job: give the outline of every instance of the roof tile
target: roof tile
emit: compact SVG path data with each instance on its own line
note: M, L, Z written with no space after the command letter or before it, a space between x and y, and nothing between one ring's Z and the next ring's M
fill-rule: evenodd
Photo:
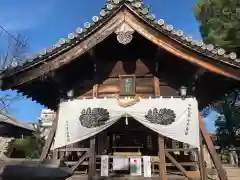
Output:
M44 62L44 58L46 58L57 54L63 50L66 50L70 48L81 41L85 37L90 34L92 29L96 28L99 23L112 11L124 4L125 4L136 12L140 16L151 25L153 26L161 32L191 49L196 51L204 55L219 61L239 67L240 67L240 60L234 52L227 53L224 49L215 46L211 44L205 44L201 41L197 41L186 35L184 33L182 30L175 30L171 24L165 24L163 19L156 20L156 16L154 14L150 14L148 6L144 5L143 0L107 0L105 7L100 10L100 16L92 16L92 22L85 22L83 27L78 27L75 31L68 34L66 38L60 38L59 42L37 54L35 54L24 63L20 65L15 65L6 70L8 71L14 69L16 69L36 63L43 60Z

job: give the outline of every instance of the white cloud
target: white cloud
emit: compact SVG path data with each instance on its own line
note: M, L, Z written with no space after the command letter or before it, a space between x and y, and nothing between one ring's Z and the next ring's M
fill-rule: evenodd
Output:
M57 0L40 0L42 1L29 0L17 2L17 4L15 0L9 0L8 3L1 5L0 10L1 15L0 18L0 25L7 29L7 30L16 32L28 29L30 29L39 25L45 21L51 14L54 10L56 5Z

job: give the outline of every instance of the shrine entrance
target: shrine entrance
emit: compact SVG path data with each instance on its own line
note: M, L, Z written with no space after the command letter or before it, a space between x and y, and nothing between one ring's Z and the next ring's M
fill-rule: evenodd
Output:
M127 175L134 176L142 176L144 156L148 156L150 161L154 159L155 156L158 160L158 134L144 126L133 118L129 117L123 117L110 127L103 132L96 136L96 149L97 153L96 164L96 169L100 169L100 173L105 172L101 168L102 161L103 155L107 155L108 161L108 174L114 176L123 176Z
M102 177L103 176L142 176L146 177L149 170L149 177L159 176L159 171L161 156L161 149L159 149L159 135L155 132L140 123L133 118L129 117L123 117L118 121L110 127L96 136L96 171L100 173ZM182 151L184 147L176 149L172 148L173 140L164 136L165 142L165 150L169 151L172 156L175 160L183 162L181 164L185 166L186 170L191 170L193 167L196 171L196 162L190 159L191 151L188 147L184 150L189 150L186 154ZM166 164L167 170L170 174L175 173L180 171L169 159L164 157ZM107 158L108 165L103 166L104 158ZM147 168L146 163L150 163L148 169ZM106 170L102 169L107 166ZM180 144L184 144L179 142L178 142Z
M109 128L106 131L107 135L109 138L109 145L108 150L110 154L114 155L122 152L138 155L146 155L157 156L158 154L158 149L157 140L158 134L153 131L149 129L137 121L132 118L122 118L117 122Z

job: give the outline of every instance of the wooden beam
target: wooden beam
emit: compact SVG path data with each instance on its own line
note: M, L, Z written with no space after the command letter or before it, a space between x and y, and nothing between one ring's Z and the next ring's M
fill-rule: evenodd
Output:
M198 69L193 75L194 80L196 80L200 78L206 71L207 73L207 70L203 68L199 67Z
M50 131L48 135L48 137L43 148L40 158L40 162L41 162L45 159L46 159L52 144L55 134L57 127L58 122L58 118L59 112L57 111L55 120L54 120Z
M207 131L204 125L204 121L202 117L201 117L199 113L200 128L201 132L201 134L208 150L214 164L218 172L218 173L220 180L228 180L227 175L225 171L222 166L219 156L218 156L213 144L212 140Z
M62 49L64 50L59 51L59 54L56 54L52 56L48 56L45 60L44 58L45 63L40 64L41 61L37 62L38 63L33 64L33 66L40 65L36 68L32 68L30 69L31 66L24 69L21 69L18 76L14 77L13 82L13 83L8 85L10 86L5 88L9 88L12 86L20 85L32 80L58 68L64 65L69 63L74 60L78 57L82 55L89 50L109 36L124 22L124 13L120 12L103 26L99 28L99 30L81 42L76 46L67 50ZM9 74L5 77L11 76L14 74ZM62 52L67 51L64 53Z
M93 87L93 97L98 97L98 84L95 84Z
M73 164L75 165L71 168L72 173L76 170L81 163L89 156L89 152L87 151L88 152L84 152L86 153L82 155L80 159L75 163L77 164Z
M216 60L211 59L192 51L185 47L181 44L159 32L155 29L148 25L145 20L140 21L137 17L127 11L125 13L125 20L133 29L144 37L152 42L158 46L164 49L170 53L182 59L197 65L210 71L215 72L215 73L235 80L240 81L240 74L239 67L236 68L232 67L236 65L229 65L229 63L220 59L218 63Z
M182 172L184 176L190 180L192 180L192 178L188 176L187 172L180 163L179 163L167 152L166 151L166 156L178 169Z
M160 180L167 180L166 162L165 159L165 146L164 137L160 135L158 137L159 153L159 157L160 161L159 166Z
M90 146L89 157L90 155L89 162L89 166L88 179L91 180L94 178L96 169L96 155L95 148L95 144L96 140L95 137L96 136L90 138Z
M158 77L154 77L154 86L155 92L155 96L158 97L160 96L160 89L159 78Z
M200 168L201 176L201 180L207 180L207 174L206 170L204 156L203 147L202 140L203 142L201 135L200 138L200 151L198 152L199 154L198 158L199 156Z

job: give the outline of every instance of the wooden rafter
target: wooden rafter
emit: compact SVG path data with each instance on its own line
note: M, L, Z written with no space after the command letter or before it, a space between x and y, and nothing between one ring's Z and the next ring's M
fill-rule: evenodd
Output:
M135 16L131 13L127 11L125 13L125 21L129 24L130 24L132 28L146 38L151 41L155 44L171 53L172 54L180 58L188 61L199 66L221 75L240 81L240 74L239 70L233 69L230 70L225 68L225 66L219 63L218 65L212 65L207 58L198 56L197 53L194 53L177 43L152 28L141 21Z
M17 85L23 84L38 77L56 69L64 65L69 63L75 59L91 49L96 45L102 41L115 31L119 25L123 22L124 22L124 14L120 12L119 14L109 21L106 25L101 28L94 34L67 52L63 54L48 62L41 65L37 68L32 69L22 73L15 77L13 82L12 84L13 86L19 84Z
M222 64L219 62L210 63L209 59L203 56L199 56L197 52L193 52L175 41L164 35L147 24L137 16L131 12L126 8L125 11L121 11L117 14L108 22L97 31L93 34L81 42L70 50L43 64L38 66L37 68L33 68L19 74L15 77L13 82L10 86L14 86L22 84L34 79L58 68L72 61L86 52L92 49L93 47L113 33L123 22L128 24L137 32L161 48L166 50L172 54L182 59L186 60L203 68L216 73L236 80L240 80L240 74L239 70L230 67L226 69L226 65Z

